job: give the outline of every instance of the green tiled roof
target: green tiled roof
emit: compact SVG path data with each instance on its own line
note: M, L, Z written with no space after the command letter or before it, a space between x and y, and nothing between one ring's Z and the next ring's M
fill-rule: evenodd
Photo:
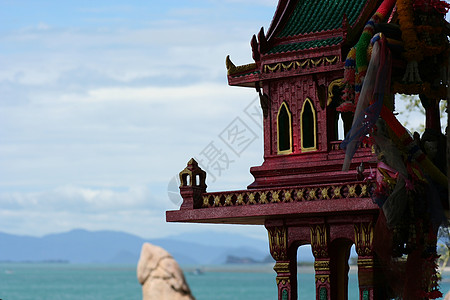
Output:
M232 76L234 78L242 77L245 76L258 74L261 72L259 71L254 71L250 72L243 74Z
M282 53L291 51L295 51L308 49L313 48L318 48L326 46L330 46L339 44L343 40L342 37L336 37L332 38L319 40L313 40L304 42L287 44L282 45L278 45L274 47L267 52L267 54Z
M285 37L322 31L336 29L341 27L344 13L346 14L350 25L353 26L367 1L368 0L354 0L350 1L346 0L298 0L297 4L285 27L283 29L278 35L278 37Z

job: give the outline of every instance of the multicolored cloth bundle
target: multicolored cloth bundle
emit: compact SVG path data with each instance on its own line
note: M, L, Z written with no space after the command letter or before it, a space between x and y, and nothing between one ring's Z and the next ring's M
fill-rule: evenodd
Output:
M362 140L371 140L377 152L379 161L377 175L372 193L373 200L380 206L380 215L378 227L378 236L389 236L391 246L379 245L379 256L385 266L386 277L396 278L391 287L392 296L404 299L434 299L442 296L438 289L436 270L436 239L438 227L447 223L442 204L448 202L448 178L428 157L419 138L414 138L409 132L397 119L394 113L393 92L403 92L410 94L418 93L428 97L437 97L438 101L447 87L447 78L440 77L441 68L447 68L449 43L442 27L446 24L443 14L449 10L450 4L439 0L385 0L366 25L357 45L349 51L345 64L344 77L345 84L343 102L336 110L343 112L354 112L353 125L340 146L347 151L342 170L349 170L352 158ZM401 69L396 65L394 70L391 48L403 61ZM384 26L383 21L389 16L391 21L398 22L398 25ZM395 69L396 74L403 72L401 77L392 77ZM440 71L429 72L430 68L436 68ZM388 34L396 36L392 40ZM397 260L401 256L405 260Z

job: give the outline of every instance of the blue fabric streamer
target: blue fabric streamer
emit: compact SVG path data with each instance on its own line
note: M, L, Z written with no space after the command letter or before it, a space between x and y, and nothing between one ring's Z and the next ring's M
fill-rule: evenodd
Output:
M343 167L343 170L348 170L351 159L357 150L360 141L364 136L368 134L375 124L379 117L383 104L386 87L389 86L390 74L390 54L383 37L377 34L372 40L371 42L378 44L374 49L379 46L380 50L372 54L371 62L370 62L367 75L363 84L368 84L369 94L365 96L371 98L358 101L358 105L363 105L371 99L376 101L365 109L363 109L357 116L358 108L355 114L352 127L341 144L339 148L346 150L346 156ZM374 84L369 80L375 80L372 93L370 91L370 84ZM369 74L370 71L374 74Z

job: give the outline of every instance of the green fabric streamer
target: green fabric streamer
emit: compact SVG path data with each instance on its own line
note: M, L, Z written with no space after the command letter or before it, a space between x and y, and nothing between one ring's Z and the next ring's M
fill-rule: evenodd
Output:
M359 74L360 73L367 69L368 64L367 57L367 50L371 40L372 36L369 32L365 30L362 34L356 46L356 68Z

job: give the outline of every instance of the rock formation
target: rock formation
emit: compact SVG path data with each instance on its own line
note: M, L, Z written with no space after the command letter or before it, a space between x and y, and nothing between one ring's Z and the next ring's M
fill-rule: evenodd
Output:
M165 250L160 247L146 243L144 243L142 247L141 253L137 268L137 277L142 286L143 300L159 300L163 299L178 300L192 300L196 299L192 295L184 276L183 272L173 257Z

